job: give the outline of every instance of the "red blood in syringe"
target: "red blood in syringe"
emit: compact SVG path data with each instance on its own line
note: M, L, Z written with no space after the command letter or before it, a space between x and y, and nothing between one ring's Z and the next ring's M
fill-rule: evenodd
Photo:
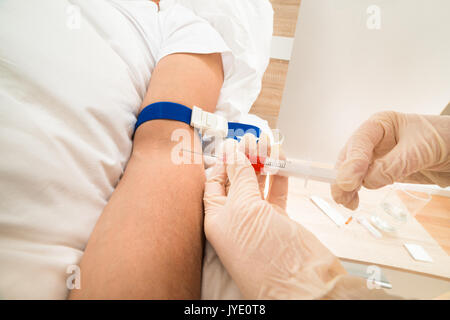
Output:
M256 173L260 173L264 167L265 159L264 157L258 157L260 156L256 157L256 163L253 163L254 162L254 158L249 160L252 162L252 167L253 167Z

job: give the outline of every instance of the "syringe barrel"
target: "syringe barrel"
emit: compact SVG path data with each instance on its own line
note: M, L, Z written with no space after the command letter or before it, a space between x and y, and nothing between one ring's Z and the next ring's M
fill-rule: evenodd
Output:
M267 159L265 163L265 167L269 169L269 172L273 171L273 173L284 176L290 176L326 182L330 183L334 183L336 179L336 170L330 168L326 168L317 164L313 162L293 160L292 159L286 160L279 160Z

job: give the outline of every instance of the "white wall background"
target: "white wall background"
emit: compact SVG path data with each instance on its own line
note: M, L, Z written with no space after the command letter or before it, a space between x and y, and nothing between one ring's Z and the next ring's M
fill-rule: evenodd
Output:
M297 27L278 124L285 137L285 148L289 157L330 163L334 163L338 153L347 139L360 123L377 111L388 110L416 113L439 114L450 101L450 0L302 0ZM366 12L371 5L376 5L380 10L380 29L369 29L367 24L369 18L369 27L376 27L375 15Z

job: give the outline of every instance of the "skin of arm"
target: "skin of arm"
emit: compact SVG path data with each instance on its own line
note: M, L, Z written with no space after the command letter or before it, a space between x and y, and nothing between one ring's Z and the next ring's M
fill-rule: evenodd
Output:
M182 122L167 120L152 120L141 125L135 134L132 154L123 176L100 217L91 235L80 264L81 289L72 290L69 294L70 299L200 299L202 258L203 248L203 209L202 202L205 178L203 164L175 164L171 159L172 148L179 142L170 140L173 130L181 128L188 131L192 141L199 138L191 127ZM161 101L177 102L190 107L197 105L206 111L213 112L216 106L223 80L222 60L220 54L190 54L180 53L166 56L159 61L152 75L148 90L140 110L151 103ZM195 151L202 151L198 143Z

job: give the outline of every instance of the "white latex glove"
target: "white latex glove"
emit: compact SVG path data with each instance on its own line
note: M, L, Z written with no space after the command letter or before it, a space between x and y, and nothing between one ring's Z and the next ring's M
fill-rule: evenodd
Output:
M306 299L334 297L331 292L340 275L347 277L345 271L336 257L310 232L288 217L285 211L287 196L287 178L273 175L268 196L264 201L260 188L264 186L262 177L257 177L249 160L239 149L246 150L244 138L239 145L233 140L225 141L225 164L220 162L216 164L210 178L206 183L204 199L205 213L205 221L204 225L206 237L215 249L220 259L246 299ZM359 286L364 286L364 282L358 280Z
M357 209L359 202L358 192L362 185L369 189L379 188L395 182L424 183L438 184L442 187L450 186L450 116L443 116L408 114L393 112L382 112L374 115L360 126L351 137L340 154L336 166L338 172L336 184L332 185L331 190L334 200L350 209Z

